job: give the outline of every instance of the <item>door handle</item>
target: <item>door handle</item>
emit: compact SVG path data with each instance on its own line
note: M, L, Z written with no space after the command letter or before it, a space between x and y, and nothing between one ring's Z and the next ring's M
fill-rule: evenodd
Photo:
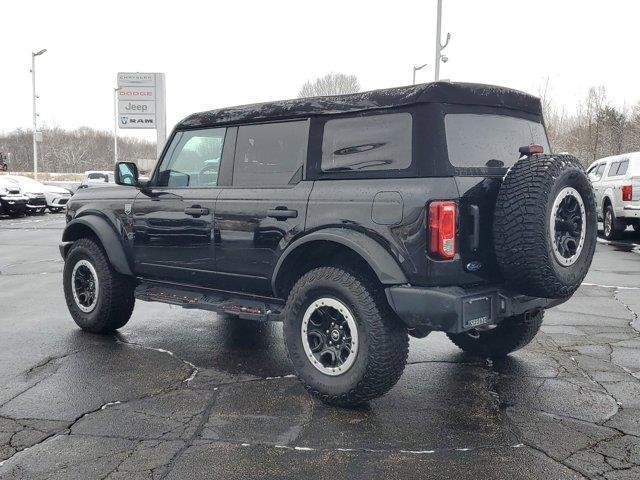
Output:
M276 218L274 219L283 220L291 218L297 218L298 214L298 210L291 210L284 207L275 207L277 208L267 210L267 217Z
M196 218L204 215L208 215L209 213L209 209L205 207L202 207L198 205L193 205L193 206L185 208L184 213L187 215L192 216Z

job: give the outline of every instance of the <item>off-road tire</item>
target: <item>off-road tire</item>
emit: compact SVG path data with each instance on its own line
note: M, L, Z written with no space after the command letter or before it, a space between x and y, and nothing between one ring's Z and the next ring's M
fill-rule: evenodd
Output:
M393 387L402 375L408 354L408 332L388 306L382 289L373 278L365 274L352 272L339 267L320 267L307 272L294 285L289 295L284 313L284 337L290 360L298 377L310 394L328 404L340 406L356 405L381 396ZM335 298L347 306L353 315L358 331L359 344L354 363L347 371L337 376L326 375L314 367L304 351L301 329L304 313L309 305L322 297Z
M568 155L531 155L521 159L510 169L502 183L496 202L493 227L495 253L499 268L507 284L517 292L531 296L547 298L563 298L572 295L580 285L590 266L595 249L597 233L597 214L594 194L591 184L580 163L575 157ZM585 216L585 236L583 245L573 264L566 266L559 263L554 252L554 240L551 234L550 221L554 202L562 190L569 186L579 193L584 204Z
M447 335L452 342L466 353L482 357L497 358L504 357L513 352L522 348L531 342L539 330L543 320L544 311L540 311L534 315L529 316L525 314L504 319L494 328L490 330L473 331L472 333L465 332L457 334L447 333Z
M135 301L134 294L135 285L133 279L127 276L120 274L113 269L103 248L91 238L83 238L74 242L66 257L63 275L63 281L66 303L75 322L84 331L103 334L112 332L124 326L129 320L133 310ZM88 260L97 272L99 287L97 302L94 309L88 313L83 312L77 305L72 292L71 279L74 266L80 260Z
M623 222L616 218L613 208L611 204L607 204L604 210L603 220L603 224L607 222L607 216L612 217L610 218L611 226L609 232L607 232L606 224L603 227L603 237L607 240L617 240L621 238L627 226Z

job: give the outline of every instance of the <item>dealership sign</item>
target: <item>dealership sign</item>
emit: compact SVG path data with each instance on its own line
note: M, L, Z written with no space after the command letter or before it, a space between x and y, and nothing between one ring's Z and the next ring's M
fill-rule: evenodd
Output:
M156 129L158 134L158 151L160 152L164 144L166 137L165 83L164 73L120 72L117 76L118 127L124 129Z

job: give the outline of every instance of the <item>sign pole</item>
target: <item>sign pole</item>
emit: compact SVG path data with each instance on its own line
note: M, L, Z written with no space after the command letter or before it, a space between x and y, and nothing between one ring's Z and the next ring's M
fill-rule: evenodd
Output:
M156 95L155 99L156 107L156 127L157 139L156 143L157 153L157 159L159 159L163 151L166 140L166 104L165 100L166 96L165 85L165 73L156 73L155 77L156 79Z
M114 90L114 164L118 162L118 115L117 106L118 104L117 93L122 87L117 87L112 90Z

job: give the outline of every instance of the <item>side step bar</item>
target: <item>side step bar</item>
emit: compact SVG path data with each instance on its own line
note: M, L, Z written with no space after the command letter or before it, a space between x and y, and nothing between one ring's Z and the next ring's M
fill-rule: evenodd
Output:
M269 297L252 297L244 296L225 291L210 289L196 289L185 286L143 281L135 288L135 298L143 301L167 303L180 306L184 308L199 309L235 315L241 318L259 321L280 321L284 302L278 299Z

